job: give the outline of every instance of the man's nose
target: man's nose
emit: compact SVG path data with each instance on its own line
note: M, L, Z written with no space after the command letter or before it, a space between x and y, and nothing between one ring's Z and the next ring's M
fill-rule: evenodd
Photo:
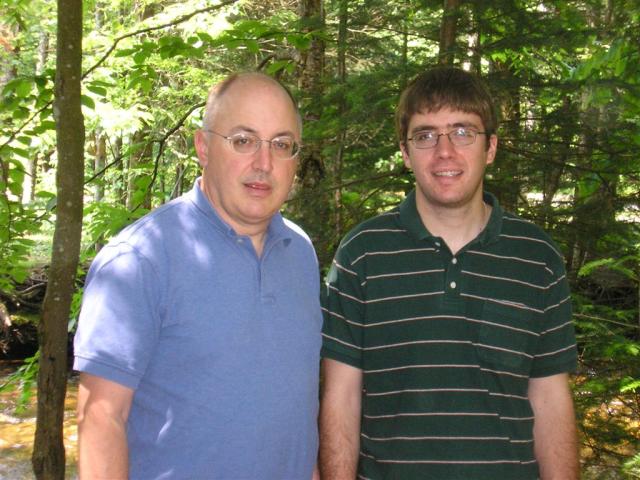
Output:
M271 149L271 143L265 140L261 140L259 147L257 151L254 155L253 166L255 169L268 172L272 170L273 166L273 157Z

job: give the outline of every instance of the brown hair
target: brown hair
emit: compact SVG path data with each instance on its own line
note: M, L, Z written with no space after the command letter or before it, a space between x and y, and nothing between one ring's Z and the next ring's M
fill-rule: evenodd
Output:
M438 67L426 71L414 78L402 93L396 111L396 132L400 143L405 145L407 138L409 123L414 114L421 112L436 112L444 108L477 114L482 120L487 139L496 132L498 124L496 111L489 91L485 83L477 76L462 69L451 67Z

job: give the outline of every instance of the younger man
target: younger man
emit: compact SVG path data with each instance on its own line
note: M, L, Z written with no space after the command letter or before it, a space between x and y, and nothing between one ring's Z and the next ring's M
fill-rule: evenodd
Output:
M324 383L320 417L321 439L320 465L323 479L462 479L573 480L578 478L576 435L572 400L567 377L577 364L570 298L562 258L548 236L532 224L502 210L495 197L483 191L484 168L494 161L497 147L496 114L486 87L472 74L453 68L438 68L419 75L403 92L397 111L397 131L404 162L415 174L416 186L399 207L361 224L346 236L336 254L323 300L325 311L323 355Z

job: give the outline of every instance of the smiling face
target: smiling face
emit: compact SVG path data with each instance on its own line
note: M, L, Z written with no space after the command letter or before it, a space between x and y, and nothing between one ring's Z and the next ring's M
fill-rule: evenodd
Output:
M226 139L204 130L212 130L228 137L238 133L251 133L262 139L270 140L275 137L288 135L299 142L301 134L297 115L290 96L274 81L258 75L246 75L236 79L215 103L206 117L208 122L204 129L196 132L195 144L200 164L203 170L200 187L218 213L238 234L251 236L265 232L272 217L281 207L287 197L294 178L297 163L296 159L279 159L272 156L269 142L262 142L258 151L252 154L240 154L234 151Z
M414 172L416 180L416 200L419 212L424 212L435 209L450 208L478 207L482 205L482 192L484 171L487 165L493 162L497 145L497 137L493 134L487 139L485 135L479 134L473 144L464 146L454 146L446 135L440 136L436 147L428 149L417 149L411 141L400 145L405 165ZM409 138L419 131L432 130L439 134L447 133L458 127L472 128L478 132L484 132L484 125L477 114L443 108L434 112L421 111L413 115L410 119L407 133Z

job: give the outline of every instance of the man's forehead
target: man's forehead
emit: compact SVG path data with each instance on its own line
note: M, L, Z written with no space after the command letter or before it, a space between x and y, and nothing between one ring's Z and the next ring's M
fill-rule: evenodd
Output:
M412 129L417 124L433 124L432 126L440 127L453 126L482 126L482 120L480 116L473 112L467 112L460 110L452 109L444 107L437 110L431 110L424 108L413 114L409 123Z

